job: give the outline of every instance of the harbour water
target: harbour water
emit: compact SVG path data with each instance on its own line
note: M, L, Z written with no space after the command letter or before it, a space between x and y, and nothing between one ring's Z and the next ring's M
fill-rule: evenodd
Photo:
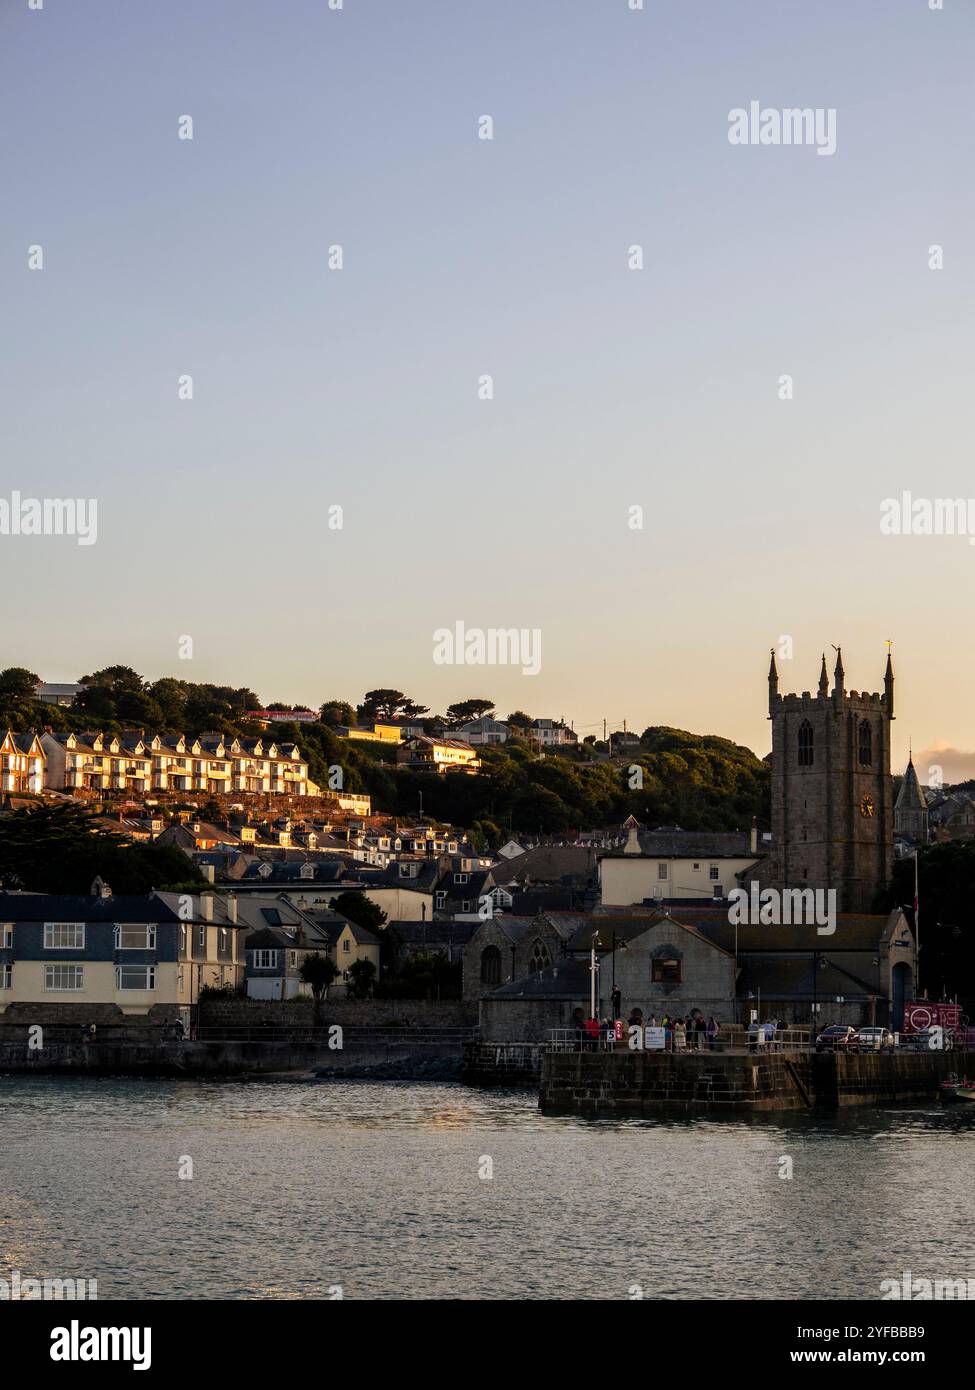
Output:
M538 1114L534 1092L472 1089L458 1084L286 1081L177 1081L9 1076L0 1078L3 1142L0 1148L0 1276L97 1278L99 1299L274 1299L351 1298L559 1299L564 1298L878 1299L884 1279L975 1277L975 1240L970 1223L975 1107L908 1106L811 1115L604 1121Z

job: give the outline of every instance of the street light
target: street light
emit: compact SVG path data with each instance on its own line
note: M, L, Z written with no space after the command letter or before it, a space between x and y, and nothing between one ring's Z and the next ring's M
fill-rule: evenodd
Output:
M596 949L600 942L598 928L591 934L590 989L590 1018L596 1019L596 983L598 968Z

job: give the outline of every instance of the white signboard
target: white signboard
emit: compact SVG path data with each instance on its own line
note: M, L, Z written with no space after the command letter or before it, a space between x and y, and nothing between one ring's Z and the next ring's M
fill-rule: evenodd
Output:
M665 1050L665 1029L662 1027L647 1027L645 1030L645 1048L648 1050Z

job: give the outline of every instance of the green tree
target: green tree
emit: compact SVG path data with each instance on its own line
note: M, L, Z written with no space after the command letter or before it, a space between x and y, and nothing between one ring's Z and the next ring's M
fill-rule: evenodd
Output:
M495 708L495 702L485 699L472 698L452 704L447 708L445 717L448 722L454 725L459 725L478 719L493 712Z
M387 920L387 914L360 891L347 890L331 901L330 909L347 918L354 923L369 930L378 931L384 926Z
M371 991L375 980L376 970L372 961L367 959L358 959L351 964L346 972L348 981L348 991L353 999L364 999L368 997Z
M326 997L328 989L340 972L330 957L315 953L305 956L299 969L299 973L303 981L311 987L314 1001L314 1016L317 1023L320 1019L322 1003Z
M325 702L320 708L320 718L322 723L330 727L353 727L356 723L355 711L348 702L334 700Z
M2 702L33 699L36 688L40 683L40 678L33 672L25 668L11 667L0 672L0 698Z

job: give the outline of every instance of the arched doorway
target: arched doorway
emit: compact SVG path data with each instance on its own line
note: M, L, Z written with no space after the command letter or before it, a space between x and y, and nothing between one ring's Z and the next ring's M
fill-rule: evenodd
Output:
M892 989L890 1026L892 1030L899 1030L903 1027L904 1004L914 999L914 985L912 968L907 962L899 962L892 967Z

